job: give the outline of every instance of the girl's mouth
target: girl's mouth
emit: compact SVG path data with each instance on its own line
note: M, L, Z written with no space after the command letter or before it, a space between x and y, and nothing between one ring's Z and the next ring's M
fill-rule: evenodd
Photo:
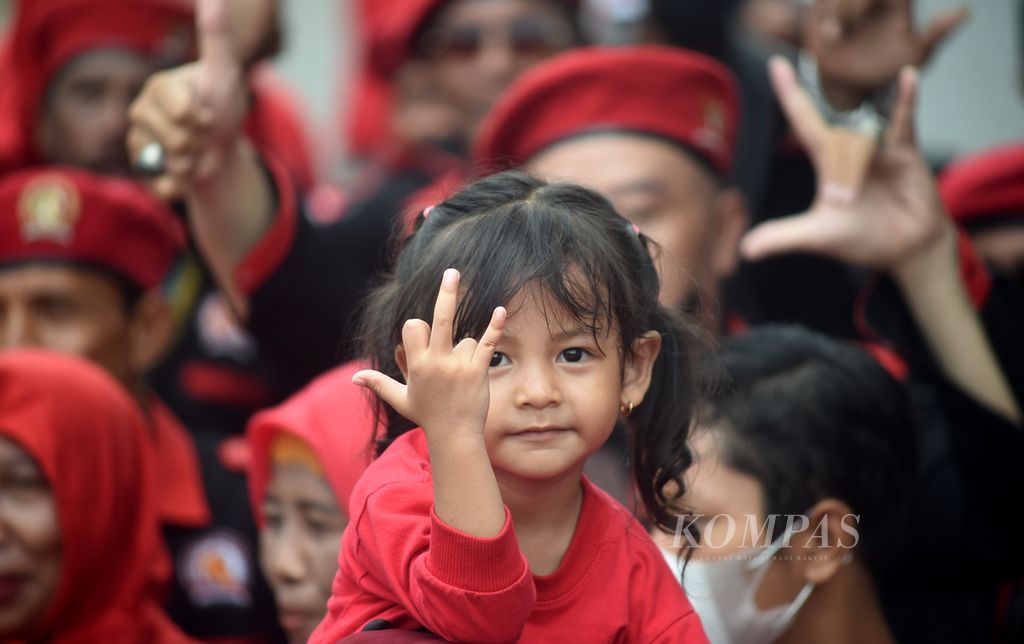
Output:
M529 428L512 432L511 435L516 438L533 442L543 442L551 440L566 433L568 430L557 427L539 427L537 428Z

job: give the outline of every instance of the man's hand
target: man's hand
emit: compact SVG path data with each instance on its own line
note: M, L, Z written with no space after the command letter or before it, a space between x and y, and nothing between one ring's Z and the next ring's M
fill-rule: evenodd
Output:
M227 24L226 0L199 0L197 4L197 26L199 58L196 62L152 75L131 107L130 115L132 124L127 141L130 157L137 160L143 148L154 142L159 143L165 151L166 169L163 174L150 180L150 186L157 195L165 199L183 198L199 182L208 181L219 167L228 147L235 143L247 109L247 94L242 65Z
M852 109L876 93L885 89L896 79L900 69L908 66L920 68L926 65L937 48L967 19L969 12L965 6L940 13L922 29L916 29L913 22L911 0L816 0L809 9L804 25L803 45L817 60L823 88L831 104L842 111Z
M787 252L812 252L856 265L890 271L898 270L902 263L935 244L948 242L952 234L952 225L940 202L934 180L916 145L913 113L918 80L916 71L908 68L901 73L897 102L884 143L870 164L862 192L856 195L835 187L834 179L823 172L828 127L797 82L792 67L781 57L770 62L773 86L791 126L808 153L817 171L818 191L814 203L808 212L764 223L749 231L742 242L741 251L750 260Z

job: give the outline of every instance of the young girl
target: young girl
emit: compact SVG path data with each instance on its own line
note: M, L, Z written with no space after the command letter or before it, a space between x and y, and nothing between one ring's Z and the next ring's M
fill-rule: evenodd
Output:
M328 613L310 641L330 642L359 631L388 628L423 630L453 641L705 642L700 623L658 551L632 514L582 476L584 461L606 440L621 417L631 429L633 471L639 495L652 522L668 527L676 525L663 490L669 481L682 491L680 475L692 460L686 446L692 396L688 347L681 342L682 328L658 303L658 279L645 242L602 196L574 185L549 185L519 173L505 173L482 180L424 214L400 256L394 276L375 293L366 314L369 350L377 370L357 372L354 381L375 391L389 406L388 448L358 481L350 500L351 520L344 537Z

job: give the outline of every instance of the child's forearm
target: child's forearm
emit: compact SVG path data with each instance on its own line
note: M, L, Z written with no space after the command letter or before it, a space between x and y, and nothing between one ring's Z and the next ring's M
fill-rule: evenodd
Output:
M463 436L448 432L439 440L430 440L432 433L425 428L428 439L435 497L435 512L437 517L452 527L468 534L481 537L496 537L504 528L506 517L504 505L487 452L483 436L479 429L469 431Z
M918 326L943 373L963 391L990 409L1018 425L1021 421L1021 412L992 349L980 319L971 302L960 275L956 250L956 232L950 225L942 238L894 267L892 273Z

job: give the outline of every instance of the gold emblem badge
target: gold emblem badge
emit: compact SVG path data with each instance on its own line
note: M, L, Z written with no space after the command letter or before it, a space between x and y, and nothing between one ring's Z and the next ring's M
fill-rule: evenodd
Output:
M722 154L727 148L726 136L727 124L727 117L724 105L716 99L708 98L702 104L702 111L703 121L701 125L693 134L695 144L708 150L714 154Z
M70 182L60 176L50 175L37 178L27 185L22 191L19 203L19 212L22 240L27 243L40 240L52 241L65 245L70 244L80 212L80 200L77 190Z
M719 136L724 138L726 130L726 113L723 105L718 100L710 99L705 101L703 108L704 127Z

